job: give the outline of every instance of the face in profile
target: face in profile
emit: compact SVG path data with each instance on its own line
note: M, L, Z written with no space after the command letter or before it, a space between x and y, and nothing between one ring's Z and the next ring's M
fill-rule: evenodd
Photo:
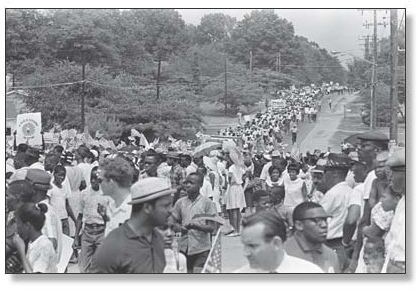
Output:
M154 209L151 215L155 226L163 226L167 224L168 218L169 217L171 213L172 203L172 198L171 194L166 196L162 197L156 201L154 205Z

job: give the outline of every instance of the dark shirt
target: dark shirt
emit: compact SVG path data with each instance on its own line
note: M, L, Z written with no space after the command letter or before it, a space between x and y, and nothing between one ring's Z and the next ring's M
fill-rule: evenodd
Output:
M296 233L292 237L288 238L284 245L287 253L289 255L300 258L313 263L317 265L326 273L331 272L340 273L339 262L336 253L331 249L323 244L320 245L318 249L311 246L305 241L303 237Z
M96 253L93 258L92 267L92 273L99 273L162 273L166 264L164 252L164 241L163 237L155 228L152 233L152 238L150 243L144 236L137 235L126 222L108 234Z

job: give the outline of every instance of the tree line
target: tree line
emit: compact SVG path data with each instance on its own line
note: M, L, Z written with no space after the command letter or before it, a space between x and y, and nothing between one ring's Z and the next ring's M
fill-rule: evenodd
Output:
M91 131L104 129L108 138L114 137L126 128L137 128L150 137L171 135L177 138L191 138L202 126L201 122L202 110L198 103L207 102L223 105L226 114L234 114L242 107L251 107L263 98L291 85L317 83L333 81L343 83L346 77L346 72L337 59L317 44L304 37L295 35L293 24L275 14L273 10L254 10L240 21L221 13L208 14L202 17L199 25L186 24L179 13L172 9L131 9L125 10L106 9L6 9L6 72L13 75L13 86L34 86L85 81L64 86L55 86L27 89L29 94L25 101L30 110L42 112L45 131L57 123L64 128L81 127L80 106L81 95L85 98L86 123Z

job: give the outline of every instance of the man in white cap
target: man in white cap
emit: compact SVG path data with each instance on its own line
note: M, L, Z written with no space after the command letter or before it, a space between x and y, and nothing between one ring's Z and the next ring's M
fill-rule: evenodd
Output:
M93 259L92 268L92 272L97 273L162 273L166 264L164 252L164 239L162 235L156 228L157 227L166 225L170 213L172 202L172 194L176 191L171 188L171 184L164 178L156 178L145 178L139 181L132 186L132 199L129 203L132 207L132 212L130 218L124 223L109 234L105 239L95 255Z
M262 180L266 181L271 178L270 177L269 172L269 168L274 165L274 166L279 167L282 171L282 177L283 177L288 174L287 173L286 168L287 164L284 163L285 161L279 151L275 150L271 155L271 161L264 165L260 177Z

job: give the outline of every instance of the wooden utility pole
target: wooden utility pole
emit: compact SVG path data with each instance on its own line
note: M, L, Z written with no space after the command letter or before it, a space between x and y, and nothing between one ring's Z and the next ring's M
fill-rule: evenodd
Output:
M377 12L375 9L373 12L374 15L373 26L374 33L373 31L373 61L374 65L373 65L371 94L371 105L370 124L370 128L375 130L376 126L377 117L376 100L376 92L377 74L376 70L377 60Z
M160 94L160 81L161 65L161 61L160 57L158 61L157 76L156 85L157 91L157 95L156 99L159 100Z
M391 42L391 88L390 92L391 108L390 138L390 140L395 140L397 143L398 135L398 121L397 117L398 107L398 78L397 74L398 60L398 24L397 9L390 9L390 24L391 32L390 36Z
M224 87L224 96L225 116L227 116L227 58L225 53L224 68L225 72Z
M252 75L253 67L253 53L251 49L250 52L250 66L249 64L250 68L250 72Z
M277 70L280 74L281 70L281 53L279 50L278 57L278 70Z
M82 84L81 103L81 129L84 133L85 127L85 71L86 63L83 59L82 64Z

